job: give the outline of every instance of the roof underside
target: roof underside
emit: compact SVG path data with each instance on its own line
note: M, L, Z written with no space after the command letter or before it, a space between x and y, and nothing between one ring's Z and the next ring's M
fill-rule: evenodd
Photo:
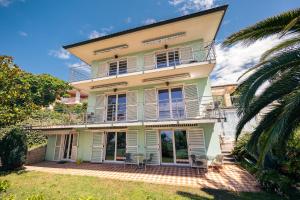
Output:
M94 61L113 57L117 54L119 56L127 55L132 53L149 50L162 47L162 45L168 44L170 46L190 41L202 39L206 42L214 40L224 15L227 8L227 5L211 9L180 17L144 26L120 32L86 41L64 46L65 49L85 62L90 64ZM167 40L162 43L146 44L142 41L145 41L174 34L175 33L184 33L183 37L178 37L173 39ZM119 45L125 45L128 47L124 48L95 54L95 51L118 46Z

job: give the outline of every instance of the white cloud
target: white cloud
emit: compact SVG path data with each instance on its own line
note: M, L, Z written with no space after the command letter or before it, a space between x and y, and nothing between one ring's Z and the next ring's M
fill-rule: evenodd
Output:
M23 31L20 31L18 32L20 36L27 37L28 35L29 34Z
M212 8L214 5L215 7L215 0L169 0L169 4L173 6L178 8L179 11L183 14L190 14L188 13L193 12L197 11Z
M51 50L49 51L49 55L56 57L60 59L64 59L65 60L70 58L70 53L62 48L58 49L60 50Z
M89 35L88 36L89 39L93 39L95 38L104 36L111 32L113 28L113 26L109 26L111 27L100 28L102 29L99 31L95 30L91 31Z
M91 67L87 64L81 61L80 62L70 63L67 64L67 66L75 72L77 72L82 75L89 76L91 73Z
M12 2L12 0L0 0L0 6L4 7L8 7Z
M217 64L211 75L212 85L217 85L233 83L237 83L238 78L250 67L257 63L259 60L261 55L267 50L271 48L281 42L282 40L275 36L270 37L263 40L260 40L249 46L244 46L239 43L231 47L227 48L221 48L220 44L216 45L216 60Z
M157 23L157 20L152 18L147 18L149 19L144 20L142 23L146 25L155 23L156 21Z

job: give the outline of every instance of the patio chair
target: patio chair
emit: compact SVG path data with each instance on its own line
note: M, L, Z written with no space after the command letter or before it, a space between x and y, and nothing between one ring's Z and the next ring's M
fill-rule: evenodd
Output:
M223 155L220 154L218 155L213 159L211 164L210 165L211 167L215 169L219 169L222 168L223 162Z
M134 159L133 161L131 153L125 153L124 168L125 170L126 165L129 164L131 165L134 164Z
M208 168L207 162L208 164L207 157L208 156L203 155L196 157L195 155L191 155L192 164L191 166L192 168L196 168L197 169L197 173L200 174L199 169L202 168L200 169L205 169L206 173L207 171L207 166Z
M143 162L143 163L146 171L146 168L147 164L152 162L154 155L155 154L151 153L149 154L149 158L144 159Z

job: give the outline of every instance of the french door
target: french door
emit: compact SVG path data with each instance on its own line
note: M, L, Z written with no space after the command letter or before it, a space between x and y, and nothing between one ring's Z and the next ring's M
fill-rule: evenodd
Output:
M188 153L187 134L185 130L162 130L160 131L161 155L161 162L164 164L188 164L189 162Z
M107 132L106 135L106 147L105 160L108 161L122 161L126 158L124 156L126 152L126 132Z
M107 121L125 121L126 119L126 94L117 94L115 95L109 95L107 98Z
M162 89L158 90L158 103L159 115L159 119L177 119L184 118L185 114L185 113L182 88L168 88L166 89Z
M74 134L65 134L64 137L63 152L63 156L62 156L64 160L71 160L72 156L72 149L73 145L71 144L73 144L73 140Z

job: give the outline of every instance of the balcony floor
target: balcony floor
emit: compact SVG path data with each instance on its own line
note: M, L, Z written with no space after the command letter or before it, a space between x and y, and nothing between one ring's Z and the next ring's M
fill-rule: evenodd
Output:
M218 170L209 169L208 172L200 172L198 175L195 169L188 167L164 166L147 166L147 169L138 169L134 166L127 165L125 169L122 164L101 164L83 163L79 165L72 163L58 164L55 162L50 162L46 161L40 163L26 166L26 169L30 171L37 171L61 174L66 174L88 176L93 176L103 178L116 179L118 180L143 182L168 185L189 187L204 188L223 189L240 192L242 191L253 192L259 191L258 184L252 175L235 165L223 165L222 169Z

